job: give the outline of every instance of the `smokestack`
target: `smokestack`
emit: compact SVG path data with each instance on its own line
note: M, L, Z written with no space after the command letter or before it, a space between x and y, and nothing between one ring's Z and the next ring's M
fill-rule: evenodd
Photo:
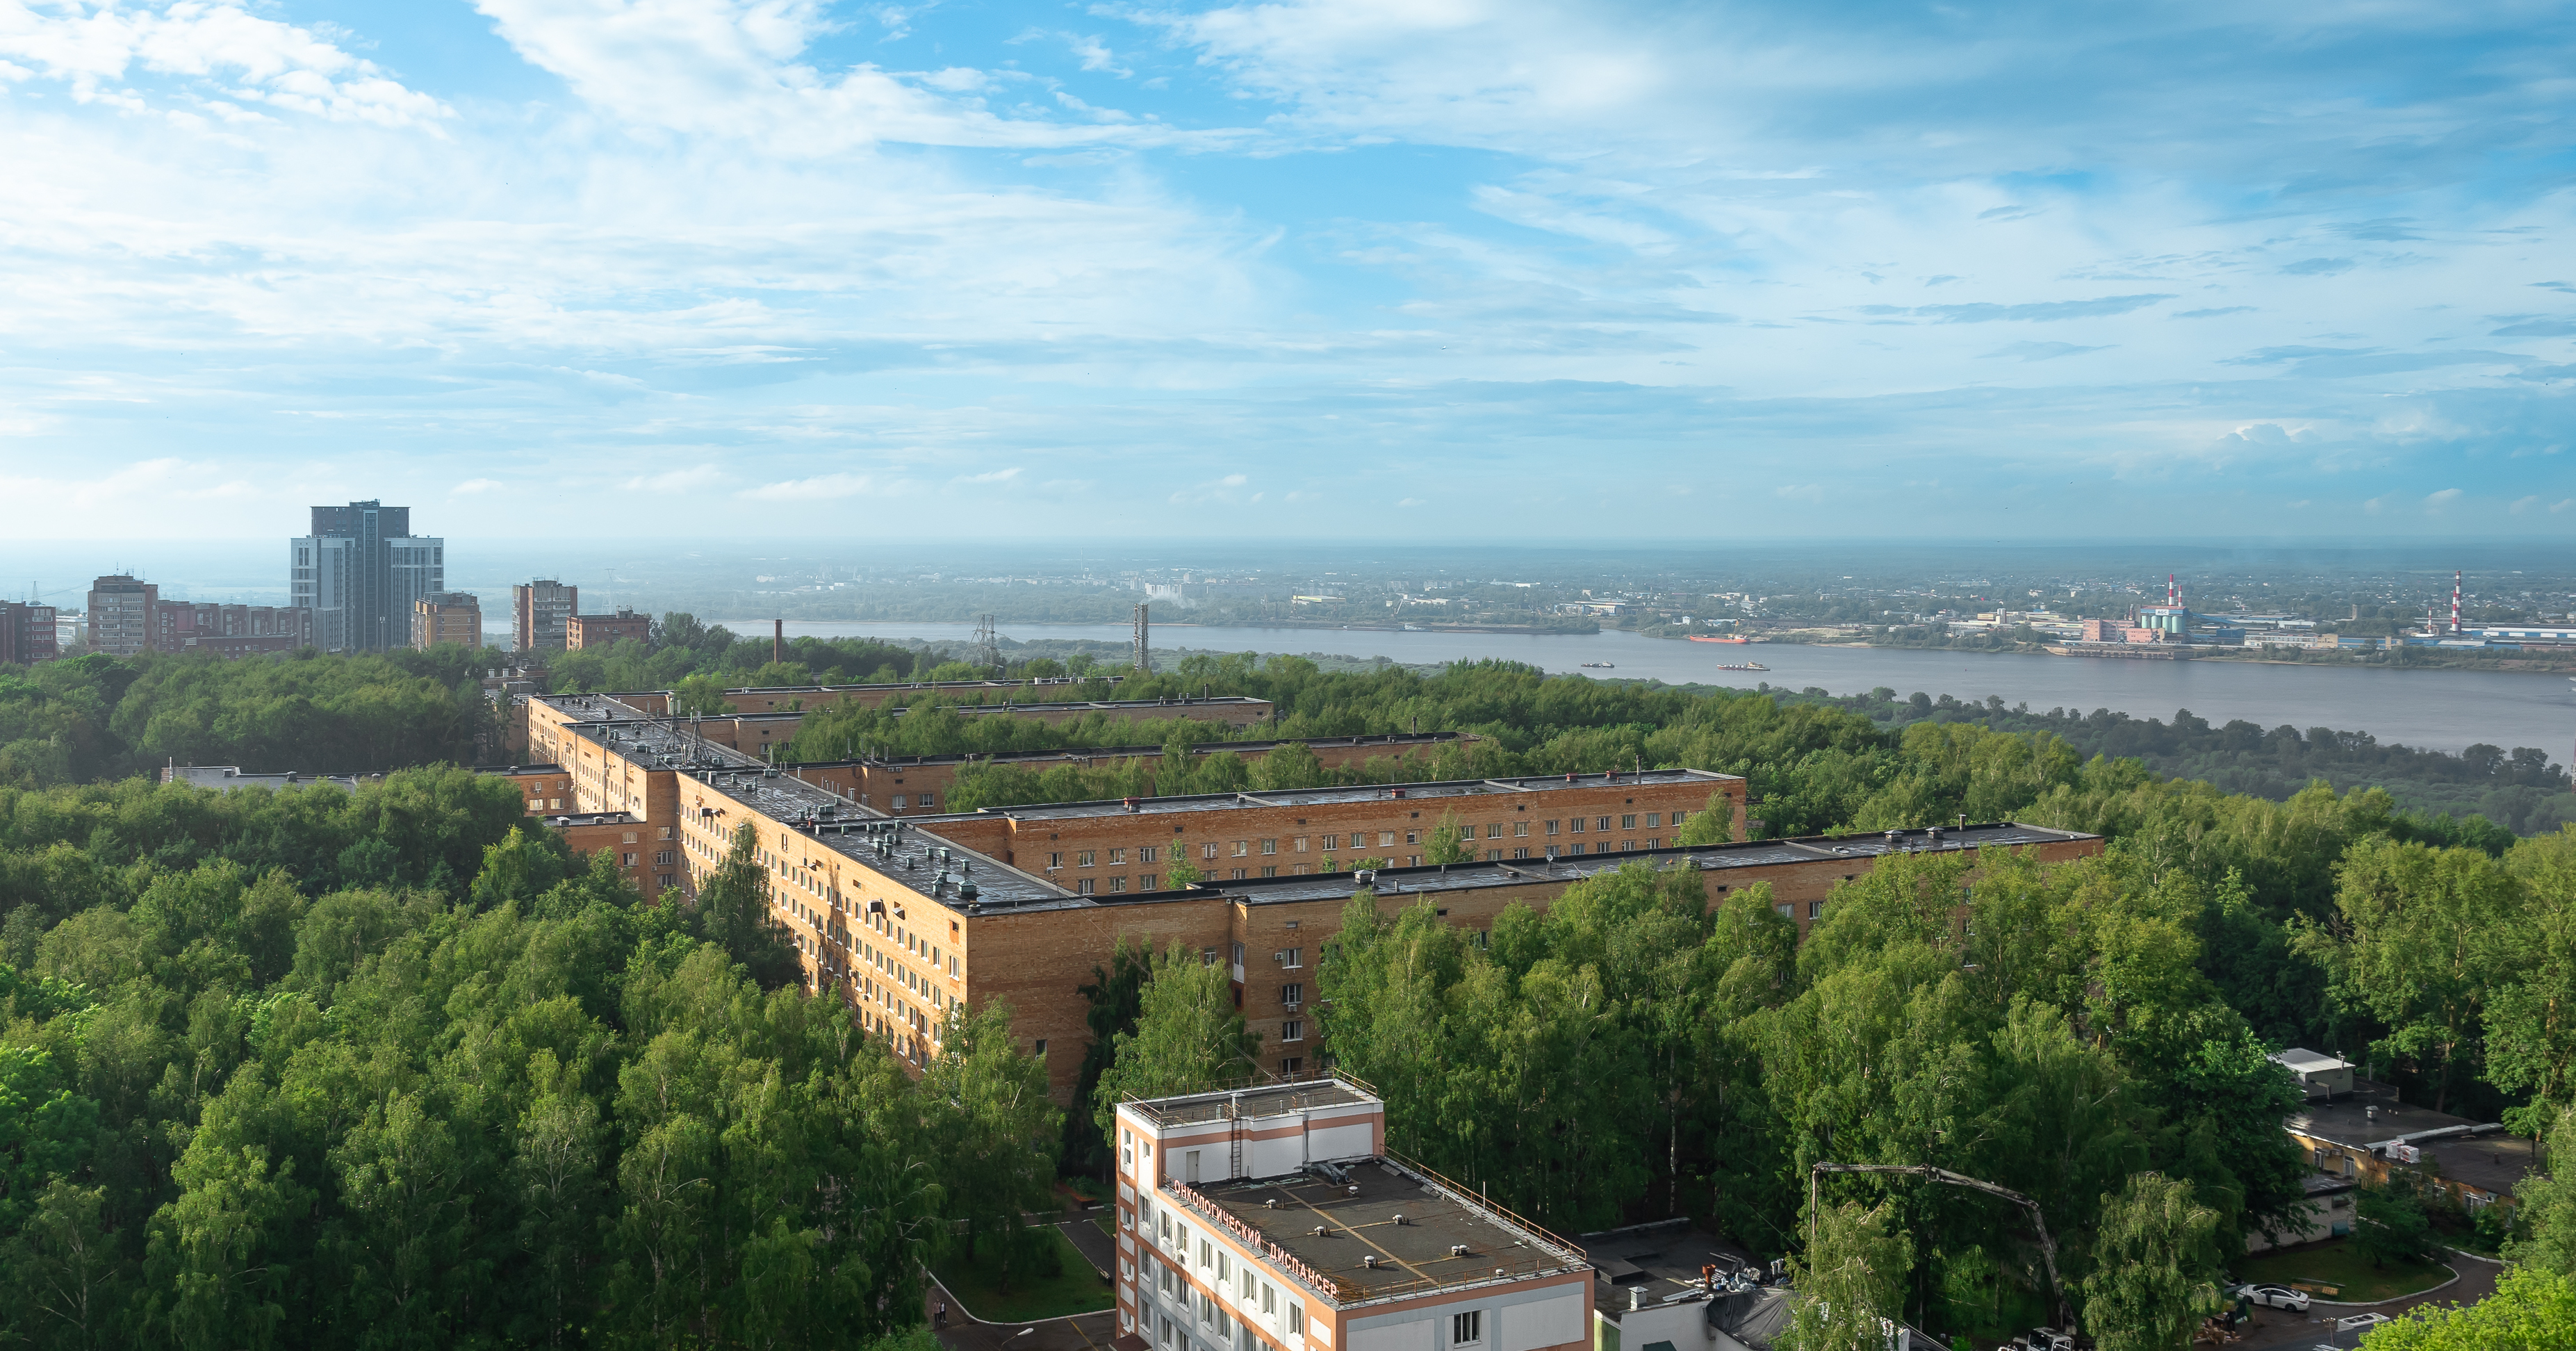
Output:
M773 661L782 665L784 660L783 649L783 617L774 618L773 651Z
M2451 606L2451 632L2455 637L2462 632L2461 617L2461 573L2455 569L2455 583Z
M2178 590L2175 580L2175 574L2169 572L2167 605L2170 607L2178 604Z

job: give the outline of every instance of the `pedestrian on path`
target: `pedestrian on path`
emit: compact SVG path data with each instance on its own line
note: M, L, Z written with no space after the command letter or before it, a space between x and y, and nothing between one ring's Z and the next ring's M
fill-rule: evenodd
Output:
M947 1327L948 1307L944 1299L938 1299L934 1305L935 1326L942 1328Z

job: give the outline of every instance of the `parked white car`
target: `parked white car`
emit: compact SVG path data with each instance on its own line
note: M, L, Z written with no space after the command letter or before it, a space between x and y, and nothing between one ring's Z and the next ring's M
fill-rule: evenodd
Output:
M2379 1325L2395 1321L2389 1315L2373 1312L2367 1312L2338 1319L2335 1326L2338 1332L2366 1331Z
M2304 1312L2310 1307L2310 1297L2306 1292L2275 1285L2244 1285L2234 1291L2235 1296L2258 1306Z

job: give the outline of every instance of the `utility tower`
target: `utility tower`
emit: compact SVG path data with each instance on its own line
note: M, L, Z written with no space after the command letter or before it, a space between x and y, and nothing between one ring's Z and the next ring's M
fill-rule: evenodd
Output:
M1140 675L1151 674L1149 651L1149 604L1140 602L1133 609L1132 663L1134 668Z
M998 676L1004 663L999 652L993 614L980 615L974 639L980 664L993 669Z

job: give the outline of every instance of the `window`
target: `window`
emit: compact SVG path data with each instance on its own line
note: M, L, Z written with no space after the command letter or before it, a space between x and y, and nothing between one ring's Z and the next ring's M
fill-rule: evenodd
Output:
M1573 818L1571 822L1571 833L1585 833L1587 826L1586 818Z
M1301 1008L1303 1003L1303 983L1292 983L1282 985L1280 997L1282 1004L1292 1010Z
M1244 880L1248 875L1248 869L1242 868L1235 868L1230 871L1229 880Z
M1309 837L1299 836L1294 838L1293 845L1294 852L1305 853L1309 851Z
M1512 858L1516 860L1525 860L1529 858L1530 851L1528 847L1518 847L1512 850Z
M1381 831L1379 835L1379 846L1384 847L1392 847L1395 841L1395 831Z
M1199 1265L1204 1268L1213 1265L1214 1257L1214 1248L1206 1238L1202 1237L1198 1245L1198 1257Z
M924 809L931 809L935 804L935 794L926 791L919 794L917 800L918 806Z
M1516 837L1527 837L1529 833L1529 823L1525 819L1513 822L1512 834Z
M1647 813L1645 823L1647 827L1652 828L1659 826L1661 822L1659 813Z
M1405 843L1408 845L1418 845L1420 842L1420 833L1417 831L1407 831L1405 834Z
M1626 814L1621 817L1621 829L1635 829L1637 825L1637 816L1633 814Z
M1606 833L1611 829L1611 818L1607 816L1595 817L1595 828L1597 832Z
M1333 851L1340 848L1340 837L1335 834L1325 834L1320 837L1320 848L1326 851Z
M1277 1294L1276 1287L1264 1281L1261 1290L1261 1308L1265 1316L1276 1315Z
M1659 838L1650 838L1647 843L1648 849L1659 849L1663 847L1663 841Z
M1282 1025L1280 1039L1283 1043L1303 1041L1305 1029L1303 1020L1286 1020Z
M1485 833L1487 838L1501 838L1504 828L1503 823L1491 823L1487 825Z
M1172 1221L1169 1211L1158 1211L1158 1231L1161 1241L1167 1244L1171 1241Z
M1249 841L1239 840L1232 843L1231 856L1239 858L1248 856L1249 851Z
M1554 836L1560 834L1560 822L1556 820L1547 820L1545 824L1545 835Z
M1096 866L1096 851L1086 850L1078 852L1076 867L1091 867Z
M1084 895L1094 894L1095 888L1095 879L1086 878L1077 880L1077 893Z
M907 805L907 796L902 794L893 795L892 806L895 810L905 809Z
M1774 904L1775 912L1782 918L1794 918L1794 908L1792 904L1785 902Z
M1109 863L1113 866L1122 866L1125 862L1126 850L1122 848L1114 848L1109 851Z
M1219 855L1219 846L1215 843L1211 842L1202 846L1202 857L1211 860L1216 859Z
M1259 875L1264 878L1272 878L1278 876L1278 869L1276 865L1264 866L1260 869Z
M1503 851L1497 849L1486 851L1485 856L1486 861L1495 862L1500 862L1503 858Z
M1122 875L1109 878L1109 891L1114 894L1126 892L1128 879Z
M1137 861L1142 864L1155 864L1158 860L1159 849L1155 846L1142 846L1137 851Z
M626 852L621 855L622 866L631 867L636 865L638 856L635 852Z
M1482 1326L1482 1310L1457 1313L1452 1318L1451 1339L1452 1345L1463 1346L1479 1344L1483 1341Z
M1046 1038L1034 1039L1032 1053L1034 1057L1043 1058L1047 1055L1049 1042Z
M1286 1315L1287 1332L1291 1334L1302 1334L1304 1321L1302 1300L1291 1299L1288 1304Z
M1278 851L1278 839L1262 839L1260 852L1264 855L1275 855Z
M1244 946L1238 942L1231 945L1231 963L1238 967L1242 965L1244 958Z
M1047 857L1047 869L1052 870L1061 868L1063 864L1063 856L1061 852L1050 852Z
M1140 876L1138 880L1140 890L1149 891L1156 890L1159 884L1159 875L1148 873Z
M1824 902L1819 900L1808 902L1808 918L1813 919L1820 917Z
M1222 1287L1232 1283L1232 1265L1230 1251L1220 1248L1217 1252L1217 1284Z

